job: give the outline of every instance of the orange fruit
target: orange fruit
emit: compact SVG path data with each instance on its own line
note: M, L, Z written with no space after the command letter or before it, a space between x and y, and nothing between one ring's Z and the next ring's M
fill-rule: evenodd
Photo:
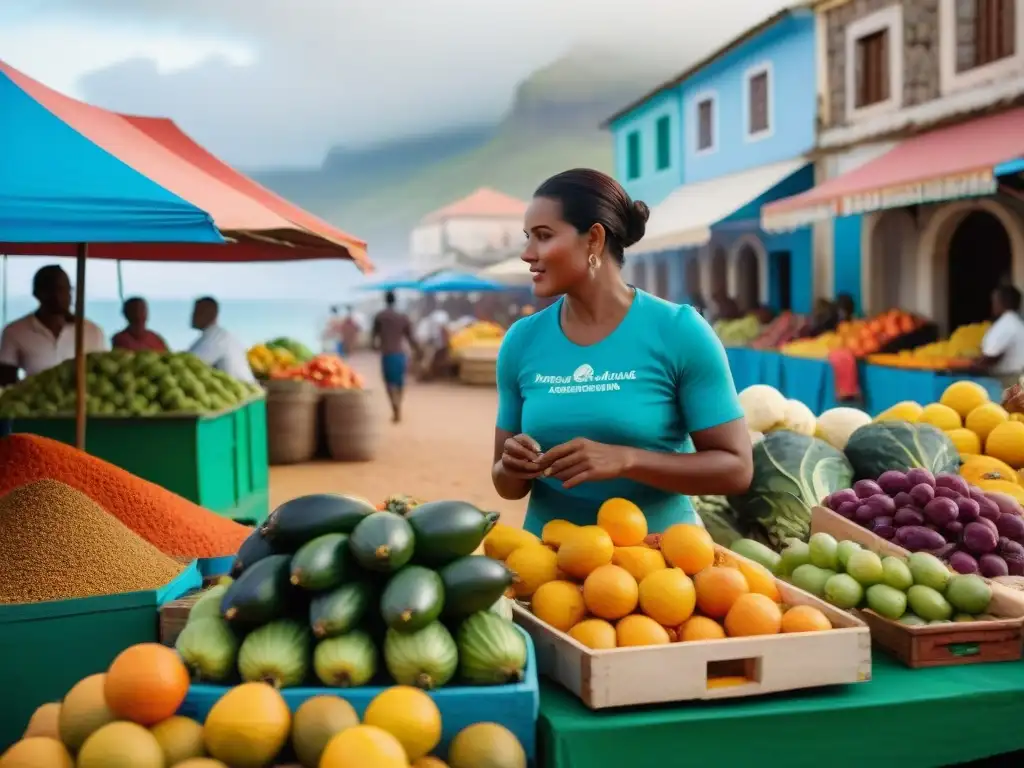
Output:
M542 544L528 544L515 549L506 560L506 566L514 575L514 589L516 597L523 599L527 599L543 584L557 579L557 555L553 550Z
M739 559L737 566L746 580L751 592L762 594L777 602L781 602L781 596L774 575L766 568L758 563Z
M130 647L117 656L108 670L104 686L104 693L107 705L116 716L146 726L150 726L174 716L188 692L190 682L189 673L174 649L155 643L145 643Z
M833 625L824 613L816 607L805 605L797 605L788 609L782 616L781 629L783 633L797 632L820 631L832 629Z
M551 581L539 587L532 597L531 607L535 616L559 631L566 632L583 619L586 613L586 607L580 587L572 582L564 581Z
M605 501L599 509L597 517L597 525L608 532L615 546L623 547L641 545L648 532L647 521L641 509L631 501L621 498L613 498Z
M696 601L694 585L690 578L679 568L670 568L649 574L639 585L639 604L643 613L662 626L678 626L692 615Z
M628 571L638 583L651 572L665 568L666 564L663 556L659 550L644 545L627 547L618 547L614 549L612 563L621 567Z
M614 551L614 545L610 536L603 528L595 525L580 527L566 536L557 553L557 568L569 576L582 581L595 569L611 562Z
M617 643L615 627L607 621L600 619L587 619L576 624L568 633L576 641L594 650L614 649Z
M749 593L739 597L734 603L725 618L724 624L727 634L731 637L741 637L778 634L781 630L782 614L780 606L768 597L757 593Z
M544 525L541 535L541 542L546 545L557 551L560 547L566 537L578 528L578 526L568 521L555 519L550 521Z
M705 529L697 525L685 524L676 524L668 528L661 536L660 549L667 563L672 566L683 570L686 574L691 576L708 567L714 563L715 551L713 539Z
M638 604L639 590L637 582L629 572L618 566L609 564L597 568L588 575L583 586L583 595L586 606L590 613L600 618L611 620L616 620L633 612Z
M697 615L693 616L681 625L678 629L679 640L683 642L706 640L726 639L726 632L719 623L707 617Z
M696 603L701 612L710 617L719 619L724 618L739 597L750 592L750 588L742 572L734 568L713 566L703 570L694 576L693 582L696 592Z
M654 620L646 616L635 614L624 617L616 625L617 647L629 647L666 644L671 642L670 637L666 629Z

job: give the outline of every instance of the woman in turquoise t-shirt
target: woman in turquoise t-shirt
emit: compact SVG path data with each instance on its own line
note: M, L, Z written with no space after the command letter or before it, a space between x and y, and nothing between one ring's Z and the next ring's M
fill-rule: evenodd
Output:
M526 215L527 246L522 258L529 264L537 297L562 297L548 308L514 323L502 343L497 368L499 398L492 477L499 495L510 500L530 496L525 528L537 534L552 518L593 525L600 503L615 496L630 499L644 509L652 533L676 523L696 521L688 495L743 493L750 484L752 469L750 440L722 346L706 321L690 306L673 304L626 284L621 273L624 249L641 240L649 213L645 203L632 201L615 180L596 170L577 169L554 176L539 187Z

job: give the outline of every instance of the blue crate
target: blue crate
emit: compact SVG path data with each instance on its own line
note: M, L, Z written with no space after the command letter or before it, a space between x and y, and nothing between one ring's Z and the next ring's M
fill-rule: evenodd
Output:
M200 574L203 580L214 579L228 574L235 559L234 555L229 556L201 558L197 561Z
M536 760L536 726L539 710L539 690L535 652L532 639L520 628L527 643L528 657L524 682L502 686L452 686L429 692L441 711L443 728L442 741L438 749L439 755L446 755L449 744L456 734L469 725L480 722L496 722L507 728L519 739L532 765ZM336 695L348 701L357 711L361 719L370 701L386 687L368 687L345 689L314 687L285 688L281 693L293 713L307 700L318 695ZM193 684L178 713L202 723L212 707L229 688L222 686Z

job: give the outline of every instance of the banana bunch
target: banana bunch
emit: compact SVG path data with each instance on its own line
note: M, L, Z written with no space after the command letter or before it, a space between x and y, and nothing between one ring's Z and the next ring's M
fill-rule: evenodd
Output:
M297 365L296 356L291 352L280 347L271 348L264 344L258 344L248 350L247 357L249 364L254 374L261 378L268 377L277 371L289 368Z
M474 323L462 329L451 336L449 340L450 349L454 352L458 352L468 347L480 344L489 345L499 345L505 331L501 326L490 322L483 321Z

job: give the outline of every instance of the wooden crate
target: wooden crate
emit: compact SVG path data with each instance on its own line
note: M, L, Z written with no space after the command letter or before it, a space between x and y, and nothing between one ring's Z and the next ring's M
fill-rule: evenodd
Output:
M188 620L189 615L193 606L202 592L196 591L182 598L165 604L159 609L159 638L161 643L168 646L173 646Z
M835 630L707 641L676 642L668 645L604 650L592 650L536 618L526 607L514 605L514 618L533 638L540 672L574 693L591 709L698 700L753 696L791 690L868 681L871 676L870 634L864 622L785 582L777 581L785 605L809 604L818 608L832 621Z
M988 579L993 591L989 612L996 620L917 626L910 626L885 618L868 609L858 610L858 614L870 628L873 641L910 668L920 668L1000 661L1012 661L1021 659L1024 646L1024 593ZM912 553L822 506L812 510L811 533L825 532L840 540L851 540L876 553L906 559Z

